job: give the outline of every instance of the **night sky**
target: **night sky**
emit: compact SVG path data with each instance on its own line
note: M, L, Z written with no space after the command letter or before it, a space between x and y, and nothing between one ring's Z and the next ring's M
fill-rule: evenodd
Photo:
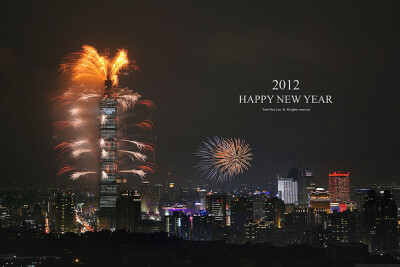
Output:
M298 164L303 168L315 170L319 184L326 185L328 172L338 170L351 172L351 183L397 181L400 175L399 86L399 1L300 1L187 1L9 1L3 4L1 12L2 32L0 51L1 87L1 132L2 148L0 170L0 185L49 186L57 184L55 157L51 144L53 116L50 99L63 91L63 76L58 70L63 58L70 53L78 51L83 44L95 46L99 50L124 48L128 50L130 58L136 60L141 70L124 84L140 92L144 99L152 99L157 107L152 118L157 127L158 169L152 180L165 181L167 172L171 172L174 181L183 184L186 180L205 181L193 167L197 160L193 153L204 139L215 136L243 138L252 146L254 155L251 169L245 174L236 178L235 183L249 182L259 184L275 180L277 174L285 176L289 168ZM313 105L311 112L268 113L261 110L265 105L246 105L237 103L240 94L272 94L272 79L299 79L301 87L299 94L331 94L335 103L329 105Z

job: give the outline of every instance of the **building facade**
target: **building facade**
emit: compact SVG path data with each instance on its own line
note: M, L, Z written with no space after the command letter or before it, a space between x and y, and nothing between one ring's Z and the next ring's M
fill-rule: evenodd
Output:
M57 192L54 203L54 215L55 231L60 233L71 232L75 232L75 219L74 198L74 194L70 192Z
M126 230L130 232L134 232L138 230L141 217L141 200L139 195L132 191L126 191L121 193L120 197L117 198L116 203L116 229L122 229Z
M298 180L298 199L299 205L307 206L309 203L309 197L311 193L311 192L315 191L316 187L316 179L315 174L313 171L305 170L303 171L302 171Z
M278 178L278 197L283 200L285 204L291 204L298 205L298 183L297 179L293 178Z
M350 202L350 198L349 179L349 173L345 173L336 172L332 173L329 173L329 190L330 198L331 202L336 203L346 203Z
M100 175L99 179L100 185L98 221L98 229L111 229L116 227L115 211L117 195L117 149L118 145L117 134L117 100L112 90L111 80L106 80L106 84L105 92L100 101Z

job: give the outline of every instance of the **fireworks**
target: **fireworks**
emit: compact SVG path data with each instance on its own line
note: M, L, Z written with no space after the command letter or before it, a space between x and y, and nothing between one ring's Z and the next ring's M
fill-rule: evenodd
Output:
M210 180L214 180L218 182L223 182L229 179L230 180L238 174L242 174L251 166L249 162L252 158L249 145L243 140L235 138L224 138L214 137L214 139L209 139L203 142L203 146L199 147L195 154L196 156L200 157L200 162L196 165L200 170L203 175L207 176Z
M61 68L64 70L70 70L72 73L73 79L78 80L84 78L94 79L99 81L112 80L112 85L116 86L118 83L118 73L121 68L128 66L130 62L128 59L127 52L124 50L120 50L112 60L105 55L100 55L95 48L87 45L82 46L83 51L81 53L77 53L73 54L68 58L66 63L62 64ZM132 67L137 68L133 64Z
M59 142L53 149L59 152L59 161L64 164L59 168L57 176L69 174L70 179L75 180L89 175L96 174L103 180L107 179L114 180L117 174L132 174L143 178L149 173L153 173L156 165L145 161L154 159L155 146L143 140L132 140L126 136L125 119L120 119L123 114L132 111L138 104L147 107L149 111L155 108L153 103L149 100L141 100L141 95L127 88L118 87L118 73L123 69L130 69L137 70L136 65L128 59L127 51L122 49L118 51L115 57L110 58L108 53L101 54L94 47L84 45L81 52L75 53L66 58L66 62L61 65L61 69L67 73L71 74L72 80L77 84L72 86L61 95L53 98L55 109L62 119L53 124L56 133L55 138ZM133 116L136 121L128 122L136 132L130 136L139 136L143 139L148 135L136 133L153 130L153 123L146 118L137 122L137 116ZM109 162L98 170L97 164L93 164L96 160L95 154L100 155L100 161ZM104 130L109 130L117 132L112 136L108 136ZM115 101L115 107L107 106L110 101ZM109 83L107 91L101 84ZM128 170L118 170L124 167L124 161ZM101 134L99 138L99 126ZM121 138L124 142L120 143ZM118 167L116 163L118 159Z

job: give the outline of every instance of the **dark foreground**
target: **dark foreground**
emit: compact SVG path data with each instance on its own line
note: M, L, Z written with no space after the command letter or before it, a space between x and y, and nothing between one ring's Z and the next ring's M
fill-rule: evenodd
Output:
M271 266L275 267L292 266L374 266L365 264L377 263L394 264L398 262L390 256L375 256L368 254L366 246L359 244L329 245L327 249L315 248L304 246L276 247L266 244L228 245L224 241L204 242L185 241L175 238L168 238L164 233L146 234L132 234L118 231L113 233L107 232L87 233L80 235L68 233L62 236L51 234L45 234L29 231L0 230L0 266L7 266L14 265L21 266L204 266L208 267L215 266Z

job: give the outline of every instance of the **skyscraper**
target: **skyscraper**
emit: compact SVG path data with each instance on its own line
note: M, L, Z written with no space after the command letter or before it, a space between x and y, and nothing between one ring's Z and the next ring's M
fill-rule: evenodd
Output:
M222 226L226 226L227 215L226 210L227 203L226 200L226 195L209 195L206 200L207 204L207 212L213 216L214 218L214 222Z
M64 233L67 232L75 232L75 218L74 199L73 201L74 194L70 192L59 192L56 194L55 201L54 212L55 228L56 232Z
M206 198L206 207L207 213L213 216L213 225L214 223L213 231L214 229L213 237L217 240L221 240L226 238L226 229L228 217L227 216L227 195L208 195Z
M194 215L192 220L193 220L192 240L195 241L209 241L213 240L213 227L214 229L213 221L213 217L210 215Z
M117 135L117 100L112 90L112 85L111 80L105 80L105 92L100 101L100 146L101 150L100 157L100 178L99 210L98 217L99 220L98 229L106 229L115 228L116 224L115 219L115 211L117 195L117 148L118 144Z
M126 191L121 193L121 196L117 198L116 203L116 229L124 229L130 232L135 232L138 228L139 222L141 218L141 201L140 196L132 191Z
M316 180L314 172L307 170L303 170L305 171L302 171L298 180L298 197L299 205L308 205L309 203L309 196L312 191L315 191L316 187Z
M165 223L165 230L168 234L168 236L176 236L182 238L186 240L190 240L191 232L191 226L190 217L181 212L176 212L176 211L171 215L167 215L164 217Z
M294 178L279 178L278 176L278 197L283 200L285 204L291 204L298 205L298 181Z
M265 216L267 221L273 221L275 227L280 228L282 227L282 222L285 211L285 206L284 201L278 198L274 197L273 198L267 199L265 203Z
M335 172L333 173L329 173L329 194L331 202L336 203L343 203L348 202L350 201L349 180L349 173L345 173Z
M231 234L231 242L241 244L245 242L245 225L253 221L253 205L252 201L248 200L245 198L236 198L231 203L231 224L230 228Z
M375 191L371 190L365 199L363 210L363 242L366 243L371 251L385 251L398 249L398 237L397 214L397 207L395 200L390 191L386 190L377 194Z

